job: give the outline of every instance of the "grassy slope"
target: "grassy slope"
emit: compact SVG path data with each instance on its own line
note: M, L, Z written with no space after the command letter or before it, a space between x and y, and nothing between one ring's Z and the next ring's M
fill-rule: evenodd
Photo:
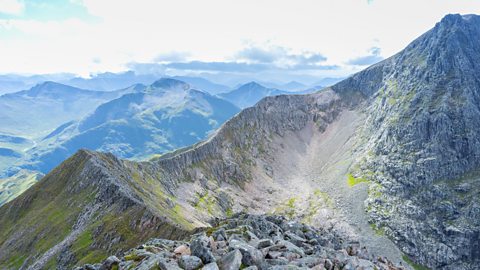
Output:
M158 183L151 177L142 178L129 172L122 172L129 181L129 186L136 186L138 190L150 190L151 194L137 194L141 201L146 200L148 204L136 203L129 199L118 196L119 192L113 201L103 201L99 193L104 191L102 186L96 185L103 177L100 173L97 180L86 183L84 168L90 157L84 152L80 152L63 163L38 183L14 200L0 208L0 269L19 269L26 261L27 265L32 264L41 255L57 244L72 232L79 217L87 206L100 205L99 209L88 222L86 227L67 248L75 257L69 264L96 262L104 258L109 254L128 249L152 237L182 238L191 228L191 223L183 218L179 213L180 207L171 208L166 207L165 196ZM108 156L98 154L102 166L115 166L115 161L110 160ZM47 262L48 268L56 268L58 253ZM173 225L172 220L179 225ZM111 186L107 189L116 189ZM154 212L151 207L156 207Z

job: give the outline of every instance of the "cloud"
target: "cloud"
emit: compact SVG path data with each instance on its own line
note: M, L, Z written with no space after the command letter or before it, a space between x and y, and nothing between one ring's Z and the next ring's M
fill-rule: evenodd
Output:
M347 63L351 65L361 66L365 66L373 64L378 62L384 59L380 54L381 54L381 49L377 47L373 47L369 50L369 54L365 56L361 56L350 60Z
M327 60L325 56L319 53L307 51L300 53L292 53L290 49L284 47L278 46L270 46L269 48L265 48L250 46L239 51L236 55L236 59L241 61L245 61L250 63L265 64L273 64L279 66L308 66L319 65Z
M322 70L335 70L341 68L337 65L327 65L323 63L327 58L319 53L308 52L296 53L292 53L290 49L279 46L271 46L267 48L249 46L234 53L231 61L203 61L199 60L187 61L188 54L179 52L172 52L155 57L152 62L130 62L127 67L139 73L162 73L168 71L184 71L205 72L228 73L242 73L246 74L259 72L282 71Z
M14 0L0 0L0 13L10 14L14 15L18 15L22 13L23 12L25 7L23 2L22 1Z
M156 57L155 56L154 62L179 62L186 61L187 57L191 55L190 54L186 52L178 52L174 51L172 52L160 54Z
M128 68L139 73L161 73L167 70L174 71L187 71L206 72L229 73L251 73L273 71L296 71L294 72L305 71L336 70L340 68L339 66L335 65L298 64L293 67L283 67L261 63L230 62L216 62L194 61L190 61L188 62L155 63L142 63L132 62L127 65Z

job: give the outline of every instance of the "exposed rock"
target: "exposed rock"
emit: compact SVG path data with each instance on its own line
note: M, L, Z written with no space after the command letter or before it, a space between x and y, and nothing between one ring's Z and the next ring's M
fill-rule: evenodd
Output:
M242 263L242 255L240 251L236 249L224 255L218 262L220 270L235 270L239 269Z
M182 255L178 261L178 264L182 269L187 270L193 270L201 268L203 265L202 260L199 258L195 256L186 255Z
M193 252L200 250L200 254L210 254L219 259L215 262L205 264L202 269L238 270L242 267L246 269L306 269L310 268L319 269L371 269L394 270L403 268L394 265L386 259L360 255L348 255L347 249L352 250L351 246L346 245L337 250L321 246L317 244L313 247L315 251L310 254L306 255L307 246L297 247L287 239L300 238L308 231L313 238L326 237L331 240L339 237L328 230L311 228L295 222L290 222L275 216L238 214L230 218L211 225L215 226L207 230L211 234L224 235L229 238L228 245L229 252L223 254L218 250L212 249L219 241L208 242L208 237L203 233L192 235L190 243ZM139 248L128 251L122 259L119 265L133 270L148 269L152 266L158 265L159 269L178 269L178 266L184 269L192 270L201 268L203 264L199 257L186 255L178 256L175 250L182 246L187 246L182 242L171 242L166 246L164 240L154 239ZM247 227L250 228L253 235L263 235L267 228L277 228L281 239L274 245L260 249L246 243L251 237L247 234L237 234ZM301 231L285 231L281 228L293 228L293 227L305 229ZM272 240L273 236L261 240L267 242ZM83 266L82 270L91 266ZM144 249L153 250L149 252Z

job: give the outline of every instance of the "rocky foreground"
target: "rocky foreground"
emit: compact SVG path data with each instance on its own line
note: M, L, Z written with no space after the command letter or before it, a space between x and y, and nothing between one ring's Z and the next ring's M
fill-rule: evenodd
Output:
M125 253L120 259L115 256L111 256L102 263L93 265L89 264L74 269L79 270L142 269L183 269L187 270L202 269L212 270L217 269L227 270L242 269L363 269L387 269L392 270L405 268L393 264L385 258L377 257L369 252L357 242L350 242L331 231L316 228L297 222L288 220L281 216L237 214L227 219L214 221L213 227L192 235L189 241L174 241L162 239L152 239L144 244Z

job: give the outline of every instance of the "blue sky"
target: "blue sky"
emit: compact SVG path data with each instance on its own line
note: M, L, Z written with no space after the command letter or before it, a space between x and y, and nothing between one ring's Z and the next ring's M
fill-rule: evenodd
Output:
M192 73L217 72L268 74L302 73L310 76L325 77L346 76L399 51L415 38L429 29L447 13L474 13L480 11L480 0L424 0L420 1L364 0L241 0L178 0L174 1L154 0L117 1L97 0L0 0L0 73L30 73L40 74L60 72L69 72L85 76L94 73L108 71L116 72L130 69L147 70L173 74L187 71Z

